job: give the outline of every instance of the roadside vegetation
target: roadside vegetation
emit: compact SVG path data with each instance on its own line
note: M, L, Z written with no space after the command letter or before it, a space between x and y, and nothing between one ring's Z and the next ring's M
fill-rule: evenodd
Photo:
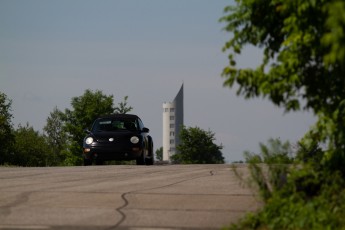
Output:
M163 147L161 147L157 149L155 153L156 154L155 159L159 161L163 161Z
M221 164L225 163L222 151L223 147L224 146L215 144L214 141L216 140L215 135L211 130L206 131L198 127L189 127L183 126L180 132L179 136L180 140L180 144L176 147L177 153L171 157L172 163L177 164ZM163 161L163 147L156 150L156 160Z
M181 143L177 147L178 153L172 156L171 158L174 163L187 164L220 164L224 163L224 158L221 151L223 147L214 143L215 139L215 134L211 130L206 131L198 127L188 127L184 126L181 130L179 135Z
M342 174L338 171L334 172L326 168L320 160L324 157L324 151L316 143L310 150L304 146L303 141L299 142L297 146L291 146L289 142L282 143L279 139L270 139L267 145L260 143L260 154L245 152L244 156L250 171L250 178L243 178L234 164L234 172L243 183L258 192L258 198L265 204L257 213L249 213L240 221L224 229L236 230L253 229L335 229L345 229L345 221L343 217L345 216L345 182Z
M12 102L5 94L0 92L0 165L33 166L63 166L82 165L82 142L85 135L84 129L89 128L94 120L101 115L116 113L126 113L131 111L132 107L127 104L127 95L116 107L113 103L114 100L113 95L105 95L100 91L85 90L84 94L78 97L73 97L71 101L71 109L59 110L56 106L52 111L46 121L43 133L36 131L28 123L25 125L20 124L17 128L13 127L12 121L11 106Z
M277 0L268 1L256 0L236 0L236 5L225 7L225 15L219 20L227 25L223 28L232 35L222 50L228 53L229 63L223 70L224 86L237 89L237 94L247 99L259 97L268 98L274 105L284 108L286 112L305 110L312 112L317 118L316 123L297 144L295 151L290 154L291 145L277 140L270 140L267 145L260 144L261 153L244 153L251 172L251 184L259 191L260 197L265 205L256 213L249 214L240 222L232 225L229 229L345 229L345 159L345 12L345 2L340 0L289 1ZM237 67L236 58L249 45L261 48L263 55L262 63L255 69L243 69Z

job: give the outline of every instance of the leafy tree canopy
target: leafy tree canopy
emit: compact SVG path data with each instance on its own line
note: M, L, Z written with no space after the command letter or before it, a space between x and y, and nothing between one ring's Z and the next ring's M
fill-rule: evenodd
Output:
M12 117L11 110L11 102L6 95L0 92L0 164L4 164L28 166L75 165L81 163L81 149L82 141L85 135L84 129L90 127L95 119L102 115L117 113L125 113L130 112L133 108L127 104L128 95L122 102L118 103L118 107L113 107L113 96L104 95L101 91L97 90L94 92L90 90L86 90L82 96L72 98L71 103L72 109L65 109L65 112L60 111L56 106L50 114L44 129L46 136L43 135L36 131L28 124L24 126L19 125L17 130L13 129L11 121Z
M19 125L18 129L14 131L15 137L16 142L15 143L13 156L10 162L12 164L22 166L51 166L56 164L56 159L46 138L38 132L33 129L28 123L26 126Z
M61 165L66 165L65 161L67 160L66 158L66 154L68 151L68 136L65 130L64 131L65 123L63 119L64 115L65 114L61 111L56 107L55 107L53 111L52 111L47 119L46 124L43 129L44 130L46 135L47 135L47 141L51 147L55 157L58 159L58 164Z
M128 101L127 103L128 97L129 96L125 96L122 102L118 103L118 107L116 107L114 112L117 113L121 114L125 114L129 112L134 108L130 106L128 106Z
M49 142L51 146L53 146L56 151L58 151L62 149L67 140L67 136L65 132L63 130L64 123L62 119L63 117L63 113L64 112L60 111L56 106L53 111L53 113L52 111L47 119L47 122L44 128L44 130L47 134L48 138L48 142Z
M0 92L0 147L0 164L2 164L8 161L10 156L11 148L13 147L14 141L14 137L12 131L12 124L11 120L13 116L12 117L11 111L11 107L12 101L7 98L6 94Z
M224 158L221 151L222 147L217 145L213 142L215 139L215 134L209 130L210 131L205 131L198 127L183 127L180 132L180 138L181 144L177 146L178 153L172 156L172 160L180 163L187 164L207 164L224 163Z
M127 106L127 97L124 98L124 102L119 103L120 108L114 107L113 102L113 95L105 95L99 90L94 91L87 89L82 96L72 98L71 103L72 109L65 109L65 113L63 115L64 129L71 137L69 149L75 156L79 156L79 161L75 164L81 163L82 142L85 135L84 129L90 127L96 118L102 115L117 113L126 113L132 110L132 107Z
M345 152L345 34L345 2L341 0L315 0L311 1L293 0L289 1L279 0L266 1L262 0L236 0L237 5L225 7L225 16L220 19L226 24L225 30L232 33L232 37L225 45L223 50L229 52L229 64L223 69L224 85L230 87L239 86L237 93L247 98L261 97L268 97L274 104L282 107L289 111L304 109L311 109L318 117L318 123L305 140L312 142L316 140L330 144L323 160L330 168L342 170L344 174ZM236 67L236 58L247 44L262 48L263 52L262 64L255 69L242 69Z

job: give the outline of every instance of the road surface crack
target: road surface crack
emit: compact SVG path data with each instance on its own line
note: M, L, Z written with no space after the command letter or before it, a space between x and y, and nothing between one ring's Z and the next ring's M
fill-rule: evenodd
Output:
M137 190L131 191L121 194L121 198L124 202L124 204L117 208L116 209L116 210L121 216L120 220L113 226L110 228L108 229L114 229L120 226L126 219L126 215L124 211L122 210L125 209L129 204L129 200L125 197L129 195L129 194L133 194L139 192L147 191L164 188L176 185L184 182L193 180L205 177L213 176L215 174L212 170L208 172L210 174L197 176L191 178L180 180L176 182L171 183L161 186L159 186L151 188Z
M123 193L121 196L121 197L124 202L124 204L116 209L116 210L121 216L120 220L118 221L116 225L111 228L112 230L112 228L116 228L122 224L125 220L126 218L126 214L121 210L128 206L129 202L127 198L126 197L127 195L131 193L132 192L126 192L128 193Z

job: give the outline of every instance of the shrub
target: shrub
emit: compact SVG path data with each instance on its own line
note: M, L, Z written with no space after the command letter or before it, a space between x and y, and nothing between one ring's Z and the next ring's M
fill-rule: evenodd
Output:
M255 186L265 204L262 209L255 213L248 214L239 223L231 225L228 229L234 230L245 229L345 229L345 221L343 217L345 216L345 182L340 171L335 172L323 169L316 161L323 152L318 146L312 145L308 149L300 142L299 147L295 158L289 157L283 152L271 152L272 148L262 145L260 150L270 150L264 151L260 154L250 154L246 153L246 159L249 164L249 168L251 175L251 184ZM270 140L271 146L280 142Z

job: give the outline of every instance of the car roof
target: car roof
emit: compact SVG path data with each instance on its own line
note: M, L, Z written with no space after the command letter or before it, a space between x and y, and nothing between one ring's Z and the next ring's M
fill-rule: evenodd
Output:
M109 114L111 115L106 115L98 117L97 119L108 118L122 118L135 119L140 118L136 115L132 114Z

